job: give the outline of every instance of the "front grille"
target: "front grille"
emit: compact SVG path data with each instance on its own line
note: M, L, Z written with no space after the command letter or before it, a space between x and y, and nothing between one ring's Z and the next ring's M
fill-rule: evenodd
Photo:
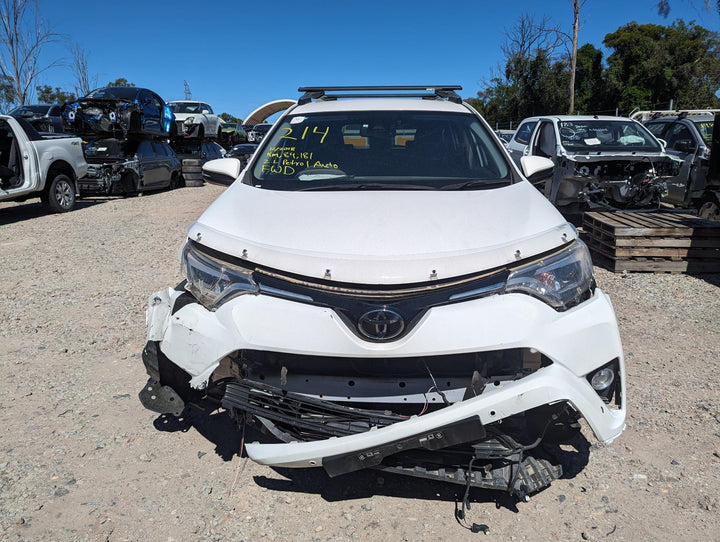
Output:
M480 273L442 280L434 280L421 283L392 285L370 285L342 283L290 274L256 265L212 250L193 242L194 249L211 257L245 269L254 269L253 277L262 294L333 309L344 322L350 330L363 340L375 342L383 342L400 339L409 333L426 312L431 308L497 294L503 292L509 272L506 268L499 268ZM396 314L402 322L395 327L397 319ZM394 322L390 325L388 318Z

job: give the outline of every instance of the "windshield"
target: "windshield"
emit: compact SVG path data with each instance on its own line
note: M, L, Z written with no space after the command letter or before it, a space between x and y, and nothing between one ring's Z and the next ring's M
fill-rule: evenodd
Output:
M254 185L277 190L348 189L438 189L493 188L510 183L510 170L493 136L473 114L408 111L356 111L286 117L265 146L253 169Z
M174 113L200 113L202 109L201 104L197 103L188 103L176 102L172 102L168 104L170 110Z
M707 145L710 145L712 137L714 122L714 120L707 121L695 121L694 123L698 130L701 136Z
M269 131L272 126L271 124L263 124L259 125L255 125L252 129L254 131L258 133L265 133L269 132Z
M558 125L562 147L571 152L607 152L644 151L661 152L660 143L641 125L632 121L588 120L575 121L560 121Z
M105 99L109 98L112 99L131 100L129 101L135 100L138 93L138 89L133 87L105 87L93 91L86 96L85 99Z
M27 106L22 106L13 110L9 112L9 115L19 117L31 117L37 114L43 115L47 113L51 106L49 105L31 105Z

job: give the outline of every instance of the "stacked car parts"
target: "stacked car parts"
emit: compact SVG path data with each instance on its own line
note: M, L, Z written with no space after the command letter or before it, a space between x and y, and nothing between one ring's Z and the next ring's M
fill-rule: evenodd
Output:
M174 117L169 107L156 93L147 89L134 87L104 87L95 90L75 102L64 105L62 113L65 131L79 135L85 139L85 150L89 166L88 174L80 185L81 194L99 194L108 195L138 193L147 190L178 186L180 179L180 163L174 152L167 144L167 139L175 133Z

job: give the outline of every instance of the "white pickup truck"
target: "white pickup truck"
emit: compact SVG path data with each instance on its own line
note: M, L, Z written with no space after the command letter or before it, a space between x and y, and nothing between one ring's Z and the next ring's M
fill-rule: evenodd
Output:
M87 174L87 163L83 154L81 138L68 136L61 134L41 136L26 120L0 114L0 201L22 201L39 196L50 212L67 212L74 208L77 195L77 180Z

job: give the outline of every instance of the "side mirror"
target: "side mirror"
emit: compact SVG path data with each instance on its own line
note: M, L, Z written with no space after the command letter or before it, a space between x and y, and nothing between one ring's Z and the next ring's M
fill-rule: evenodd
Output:
M205 109L203 109L201 113L204 114L208 114L210 113L209 110Z
M227 186L231 185L238 177L242 169L242 164L237 158L221 158L219 159L211 160L205 163L202 168L202 175L204 180L209 183Z
M523 156L520 160L521 169L525 177L533 184L551 176L554 165L553 161L546 157L532 156Z

